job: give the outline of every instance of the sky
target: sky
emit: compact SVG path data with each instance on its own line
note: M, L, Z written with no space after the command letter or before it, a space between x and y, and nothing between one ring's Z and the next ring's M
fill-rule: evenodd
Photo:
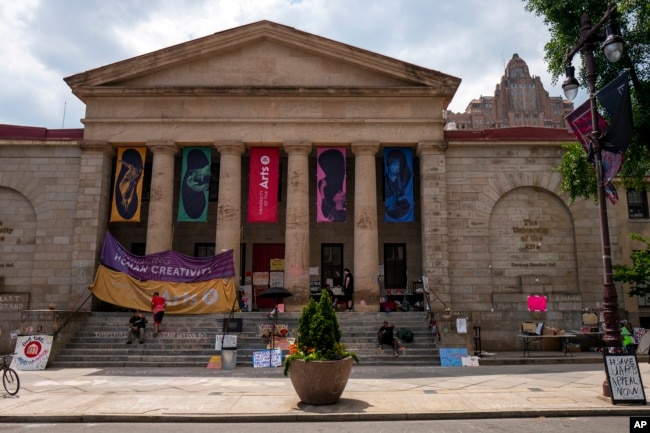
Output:
M462 113L472 99L493 94L507 63L515 53L527 63L532 76L539 76L550 96L562 96L561 81L553 85L544 60L544 46L550 37L542 18L525 11L525 1L519 0L186 0L0 0L0 56L6 61L0 71L0 124L32 126L50 128L82 128L85 106L71 91L63 79L72 75L257 21L268 20L320 36L463 79L448 109Z

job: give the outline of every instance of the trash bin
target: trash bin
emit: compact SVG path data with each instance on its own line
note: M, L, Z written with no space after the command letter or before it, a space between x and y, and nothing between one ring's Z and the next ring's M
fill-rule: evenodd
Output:
M222 370L231 370L236 368L237 360L237 347L223 347L221 352L222 358Z

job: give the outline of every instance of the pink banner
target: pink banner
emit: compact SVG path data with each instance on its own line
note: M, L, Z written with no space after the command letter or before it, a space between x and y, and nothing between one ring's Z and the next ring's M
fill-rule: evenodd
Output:
M278 205L279 169L279 148L250 148L249 184L248 213L248 222L263 222L278 223Z
M346 221L346 148L317 148L317 222Z

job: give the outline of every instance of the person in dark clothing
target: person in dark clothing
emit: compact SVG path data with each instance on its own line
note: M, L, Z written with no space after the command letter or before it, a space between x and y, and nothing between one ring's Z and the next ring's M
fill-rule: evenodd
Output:
M138 339L140 344L144 344L144 339L145 331L147 320L142 314L139 310L136 310L132 316L129 321L129 326L128 339L126 344L132 344L133 339L136 338Z
M354 291L354 278L349 269L345 268L343 272L344 276L343 281L343 290L345 297L346 307L347 307L346 311L350 312L354 311L354 303L353 299Z
M390 345L393 347L394 355L395 357L399 356L398 349L399 351L399 344L398 339L394 337L393 333L394 329L394 325L390 325L388 321L384 321L378 332L378 341L379 345L378 349L381 350L384 344Z

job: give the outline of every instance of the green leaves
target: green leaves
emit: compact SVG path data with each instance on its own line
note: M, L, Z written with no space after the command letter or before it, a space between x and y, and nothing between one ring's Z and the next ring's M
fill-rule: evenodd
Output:
M650 293L650 288L648 284L650 281L650 241L639 234L633 233L629 235L632 240L641 242L645 244L645 249L633 251L631 258L634 266L630 267L625 265L613 265L613 279L617 282L622 282L630 284L629 296L643 296Z
M565 151L564 155L559 165L555 170L562 175L561 190L569 194L569 204L573 203L577 197L591 198L596 202L598 197L597 193L596 174L594 167L587 159L587 154L578 141L571 143L565 143L562 147Z

